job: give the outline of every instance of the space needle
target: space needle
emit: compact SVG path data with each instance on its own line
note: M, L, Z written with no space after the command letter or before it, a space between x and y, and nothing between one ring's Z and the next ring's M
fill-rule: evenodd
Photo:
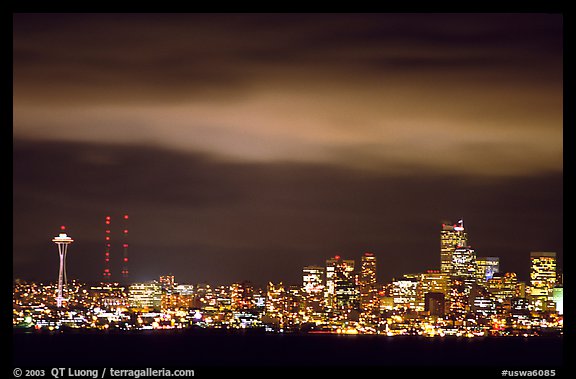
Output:
M63 286L66 285L66 257L68 245L72 243L73 239L63 232L59 234L59 236L53 238L52 242L56 243L58 247L60 262L59 270L58 287L58 291L56 299L57 303L57 307L61 307L64 299L63 296ZM60 230L65 231L65 226L62 226Z

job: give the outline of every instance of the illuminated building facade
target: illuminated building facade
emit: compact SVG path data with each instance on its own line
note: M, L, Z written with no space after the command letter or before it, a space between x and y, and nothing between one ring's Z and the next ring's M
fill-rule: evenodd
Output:
M417 292L418 282L413 279L405 279L403 280L396 280L392 282L392 295L394 299L394 306L397 308L408 308L415 309L417 305Z
M499 257L476 257L476 278L478 283L483 283L492 278L494 274L499 273Z
M307 266L303 268L303 289L306 293L310 293L323 292L324 286L323 284L324 280L324 268L319 266Z
M262 288L258 288L256 289L255 289L252 297L252 301L254 309L264 312L266 308L267 293L268 292L261 289Z
M176 292L182 295L195 295L194 286L190 284L180 284L174 287L174 292Z
M378 309L378 305L376 281L376 256L370 252L366 252L361 259L361 267L359 280L360 308L361 312L367 314L372 314Z
M214 306L216 305L216 296L213 291L213 288L209 284L205 283L198 283L194 292L194 298L193 307L197 308L201 308L205 307Z
M117 283L103 283L98 286L92 286L89 291L95 303L102 309L113 311L119 308L126 308L128 305L128 299L126 295L125 287L121 286Z
M496 306L495 302L493 298L488 296L478 296L473 299L472 311L478 315L486 318L496 314Z
M306 318L319 319L323 313L324 307L324 268L317 266L307 266L303 268L303 284L302 288L303 296L302 300L303 302L303 311Z
M449 278L447 274L443 274L438 270L428 270L427 272L420 274L418 280L419 280L417 290L417 301L418 309L420 310L425 308L425 298L428 293L441 293L445 296L448 292ZM442 302L444 302L445 297L444 296Z
M515 292L514 297L521 298L526 298L526 294L527 290L526 283L522 281L518 281L515 288Z
M276 284L269 282L267 286L266 305L266 314L271 320L275 324L282 328L284 323L284 317L286 306L286 297L285 288L282 282Z
M338 254L335 257L331 258L326 261L326 273L325 302L327 308L331 311L339 309L351 302L350 296L351 297L355 296L354 270L354 260L343 260Z
M476 260L475 251L468 247L458 247L453 251L450 278L451 282L455 281L459 283L460 281L464 281L464 292L466 297L470 300L469 298L472 288L476 283ZM450 302L457 301L450 296ZM460 284L452 284L458 287ZM459 293L457 291L452 293Z
M452 262L450 274L452 276L456 276L466 278L471 284L476 282L476 258L474 249L467 247L459 247L454 250L452 257Z
M303 293L301 287L298 285L291 285L286 289L285 304L285 314L286 320L285 322L288 327L294 327L301 322L301 315L303 312Z
M194 295L188 294L183 294L175 291L169 292L162 291L161 309L164 311L170 311L187 310L193 308L194 300Z
M546 303L552 295L552 290L556 284L556 252L531 252L530 256L531 262L530 280L531 292L531 297L534 305L537 310L545 310L546 306Z
M465 232L462 219L456 224L452 225L448 223L443 223L441 233L441 273L450 274L452 270L452 256L456 248L468 245L466 232Z
M486 289L490 292L497 302L502 303L514 297L518 297L517 292L518 282L516 273L511 273L499 273L494 275L491 279L487 281L485 285Z
M141 283L134 283L130 285L128 294L129 298L129 303L132 308L146 309L159 311L161 309L162 297L162 287L158 282L154 281L153 282Z
M232 310L238 311L239 310L251 310L254 306L253 301L253 297L254 289L251 283L247 281L240 283L235 283L231 285L231 304Z
M356 280L357 279L354 273L354 260L343 260L340 264L336 266L336 273L334 281L335 293L335 303L333 303L333 309L343 315L347 314L350 310L358 308L359 296Z
M450 281L449 294L448 293L449 305L449 311L453 318L458 319L463 319L470 310L469 297L470 292L467 284L463 278L457 277L452 277Z

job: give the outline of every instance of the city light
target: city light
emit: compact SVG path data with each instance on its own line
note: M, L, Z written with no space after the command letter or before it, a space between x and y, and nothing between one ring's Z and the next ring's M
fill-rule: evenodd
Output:
M262 290L247 281L218 286L176 283L174 274L163 275L157 280L126 285L110 282L90 286L75 280L68 283L65 299L63 294L65 274L62 270L58 285L16 280L13 293L13 326L20 328L59 330L70 328L130 330L205 328L224 329L261 329L270 333L288 333L292 332L349 334L412 335L431 337L459 336L471 338L481 336L536 336L563 333L563 291L561 278L556 269L556 254L552 252L531 252L527 258L531 271L530 284L520 281L515 272L499 272L499 257L477 257L463 229L444 223L440 232L440 269L430 269L420 273L407 274L384 283L377 281L377 254L369 251L361 255L361 263L358 268L354 260L337 255L325 261L325 266L312 265L302 268L302 282L298 286L271 282ZM53 241L62 249L74 241L64 233L60 233ZM104 277L110 279L110 268L104 268ZM107 264L110 254L106 251L105 255Z

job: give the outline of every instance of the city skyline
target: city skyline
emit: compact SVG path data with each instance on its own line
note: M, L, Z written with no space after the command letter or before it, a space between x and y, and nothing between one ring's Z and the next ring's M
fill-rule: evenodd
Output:
M438 227L444 221L465 219L469 241L478 257L500 257L501 272L517 272L521 280L528 280L530 251L554 251L562 269L563 243L562 88L562 14L14 14L13 155L13 278L54 281L57 257L49 240L59 225L66 225L75 242L67 262L69 275L91 282L100 280L104 268L103 219L130 213L130 276L135 282L171 272L184 282L232 283L247 279L264 284L272 277L287 283L297 282L300 269L337 254L360 261L360 255L369 250L379 257L377 277L386 280L407 273L440 268ZM111 247L111 260L120 258L122 251Z
M75 280L62 286L62 267L58 285L16 279L13 285L13 326L18 329L79 330L95 329L108 330L193 329L198 328L228 330L256 329L264 332L290 333L382 334L388 336L424 335L429 337L462 336L471 338L477 336L534 336L563 334L563 275L556 269L556 252L530 252L530 279L529 283L518 280L517 273L499 271L496 266L488 276L485 267L487 257L476 257L473 249L462 244L466 240L460 239L453 242L452 265L448 271L435 270L406 274L388 283L378 283L376 276L377 256L370 252L363 253L360 266L354 261L338 255L327 259L324 266L306 266L301 269L302 281L295 285L271 280L262 288L248 281L221 285L178 283L173 275L161 275L157 281L88 284ZM74 241L63 232L53 241L68 244ZM454 225L460 232L465 230L460 222ZM442 234L447 230L443 224Z

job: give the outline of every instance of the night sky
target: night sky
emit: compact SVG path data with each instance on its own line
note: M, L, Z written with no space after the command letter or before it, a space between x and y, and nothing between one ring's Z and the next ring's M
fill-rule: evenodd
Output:
M562 15L552 14L14 14L13 43L13 277L55 282L58 272L58 252L51 240L63 223L75 241L69 251L67 276L85 281L99 281L103 269L105 216L112 215L112 277L119 278L121 214L129 213L131 280L151 280L162 274L174 273L177 282L226 284L238 281L300 283L302 266L323 263L334 254L358 260L365 250L377 254L379 282L440 266L440 223L462 219L478 256L500 256L502 271L516 271L522 280L528 280L530 251L556 251L562 265L563 235Z

